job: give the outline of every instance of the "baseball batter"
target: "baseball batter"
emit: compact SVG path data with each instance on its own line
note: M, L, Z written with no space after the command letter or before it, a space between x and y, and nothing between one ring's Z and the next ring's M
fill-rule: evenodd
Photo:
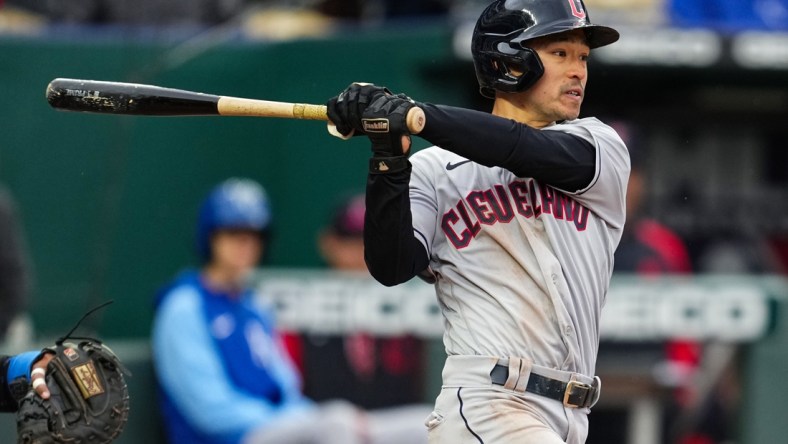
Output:
M426 423L431 443L584 443L588 432L588 413L600 396L601 382L594 374L599 335L599 322L613 268L613 254L621 236L625 218L625 193L630 165L626 146L613 129L594 118L578 118L588 78L587 61L593 49L616 42L620 34L611 28L591 24L582 0L495 0L481 13L473 33L472 52L482 95L495 99L492 114L414 101L371 84L354 84L328 102L330 119L341 133L363 132L371 139L373 152L366 191L365 254L370 272L384 285L396 285L418 275L434 283L445 324L444 343L448 357L444 366L442 390ZM403 116L416 104L424 110L427 124L420 136L436 145L408 158L410 142Z

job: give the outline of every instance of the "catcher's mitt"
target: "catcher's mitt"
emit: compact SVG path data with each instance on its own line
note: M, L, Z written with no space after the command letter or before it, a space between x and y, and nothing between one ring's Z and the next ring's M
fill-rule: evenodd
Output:
M55 347L43 350L55 354L47 367L46 384L52 396L45 401L31 389L20 402L17 417L18 444L33 444L67 443L72 444L100 444L109 443L119 436L128 419L129 405L128 389L123 374L127 372L113 352L98 340L86 339L77 344L59 341Z

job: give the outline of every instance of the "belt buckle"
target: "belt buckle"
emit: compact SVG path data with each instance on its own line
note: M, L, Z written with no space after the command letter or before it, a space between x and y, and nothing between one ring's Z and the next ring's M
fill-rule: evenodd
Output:
M572 408L579 408L584 406L587 402L589 398L590 393L593 388L591 385L577 381L569 381L564 392L563 405ZM575 389L581 389L586 390L586 395L583 399L583 404L572 404L570 401L570 396L574 393Z

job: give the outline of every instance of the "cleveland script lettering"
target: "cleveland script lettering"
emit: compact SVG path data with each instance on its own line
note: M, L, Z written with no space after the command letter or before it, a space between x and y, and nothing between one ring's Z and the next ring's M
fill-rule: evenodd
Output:
M456 205L442 216L442 230L455 248L460 249L468 246L473 238L477 236L482 229L482 225L492 225L496 223L508 223L513 220L515 212L521 217L528 218L539 217L543 214L550 215L556 219L572 223L580 233L586 229L589 213L588 209L566 194L550 186L541 186L533 179L512 181L508 186L496 185L491 189L470 192L465 199L458 201ZM475 216L475 222L470 216Z

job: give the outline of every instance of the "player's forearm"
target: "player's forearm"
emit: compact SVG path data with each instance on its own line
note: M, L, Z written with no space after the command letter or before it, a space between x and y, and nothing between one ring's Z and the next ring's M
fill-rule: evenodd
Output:
M409 196L410 167L405 171L389 174L369 174L367 184L365 223L364 231L365 259L368 268L373 277L384 285L391 286L408 281L428 266L428 258L424 246L414 237Z
M444 149L451 151L485 166L504 168L521 177L531 177L553 186L570 191L585 188L595 175L595 149L590 143L578 137L558 131L542 131L514 121L478 111L441 105L420 104L426 115L427 124L419 136Z
M18 404L12 393L12 385L14 385L18 392L20 381L28 380L30 369L33 363L40 354L37 352L27 352L12 356L0 355L0 412L12 412L17 410ZM24 383L21 387L26 387L28 383Z

